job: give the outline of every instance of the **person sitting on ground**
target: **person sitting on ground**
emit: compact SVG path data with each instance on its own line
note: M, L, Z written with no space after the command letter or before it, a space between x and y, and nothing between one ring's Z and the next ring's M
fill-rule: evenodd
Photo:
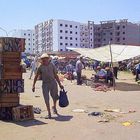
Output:
M106 79L106 75L107 73L104 68L103 70L99 65L97 68L97 73L95 75L95 81L98 81L100 79Z
M108 84L110 80L110 86L113 86L113 73L110 68L111 67L106 67L105 69L107 73L106 76L106 83Z
M135 81L138 81L139 80L140 68L140 63L139 63L135 66L136 72L136 76Z

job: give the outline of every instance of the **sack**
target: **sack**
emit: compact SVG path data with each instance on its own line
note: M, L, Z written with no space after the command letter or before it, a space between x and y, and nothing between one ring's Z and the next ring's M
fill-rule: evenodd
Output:
M70 104L69 103L67 95L67 93L64 89L60 91L59 102L59 106L62 107L66 107Z

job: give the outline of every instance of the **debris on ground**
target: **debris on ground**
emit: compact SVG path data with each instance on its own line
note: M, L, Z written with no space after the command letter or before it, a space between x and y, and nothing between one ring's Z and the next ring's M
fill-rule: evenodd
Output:
M96 85L95 83L94 91L103 91L104 92L111 91L110 87L108 87L108 86L103 84L97 83Z
M35 114L41 114L41 109L38 107L34 107L33 110Z
M130 126L135 122L130 121L125 121L127 122L123 122L122 125L128 127L126 126Z
M72 112L81 113L87 113L87 111L83 109L75 109L71 111L74 111Z
M121 111L121 109L106 109L103 111L108 112L113 112L120 113Z
M104 114L101 112L92 112L87 115L89 116L100 116Z

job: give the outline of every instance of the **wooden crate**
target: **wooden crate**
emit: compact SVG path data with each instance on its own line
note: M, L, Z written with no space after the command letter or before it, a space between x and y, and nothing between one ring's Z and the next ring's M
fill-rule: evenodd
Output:
M21 121L34 119L33 106L29 105L25 105L21 106L15 107L12 109L13 119L13 120L17 121Z
M19 52L0 52L0 64L4 65L5 64L11 64L18 65L16 64L20 65L21 59L21 53Z
M0 79L22 79L22 66L18 65L8 64L6 64L1 67L3 68L0 68L1 69L0 72L1 72L0 75Z
M17 94L1 94L0 97L0 107L14 107L19 105L19 95Z
M13 120L12 111L12 107L0 107L0 120L9 121Z
M0 40L0 52L24 52L25 50L25 39L21 38L6 37L1 37Z
M20 79L10 80L6 80L2 79L1 81L0 79L0 94L11 93L23 93L24 91L24 79Z

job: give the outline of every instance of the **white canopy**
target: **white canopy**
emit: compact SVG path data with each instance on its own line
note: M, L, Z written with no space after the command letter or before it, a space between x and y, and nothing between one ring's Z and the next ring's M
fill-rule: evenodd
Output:
M140 55L140 46L136 46L124 45L112 44L111 47L112 52L113 62L116 62L126 60ZM107 62L111 62L110 47L111 46L107 45L105 46L93 49L83 48L67 48L69 49L77 52L86 57L100 61Z

